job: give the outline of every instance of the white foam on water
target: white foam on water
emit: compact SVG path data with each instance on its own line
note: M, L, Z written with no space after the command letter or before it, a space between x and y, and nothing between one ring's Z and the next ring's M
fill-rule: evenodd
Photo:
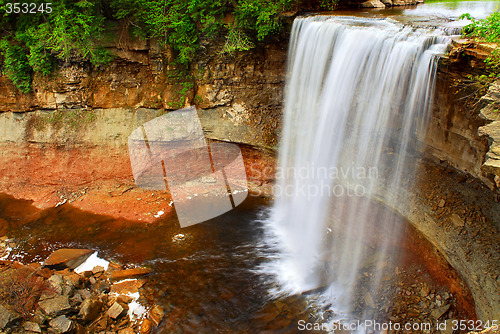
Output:
M142 305L135 300L128 304L129 310L128 308L128 313L127 313L131 321L132 321L143 318L146 314L147 313L147 309Z
M77 273L81 273L87 271L92 271L95 267L100 266L104 268L104 270L107 270L109 265L109 261L107 261L97 256L98 252L94 252L86 261L79 266L74 270Z

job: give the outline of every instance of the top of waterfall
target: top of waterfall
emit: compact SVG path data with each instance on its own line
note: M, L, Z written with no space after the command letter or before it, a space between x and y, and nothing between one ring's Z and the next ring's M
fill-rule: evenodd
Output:
M389 7L385 9L372 9L337 11L324 16L329 17L333 15L340 18L347 16L368 19L383 21L384 20L396 24L401 24L421 28L437 28L444 31L448 35L456 35L460 34L461 28L471 22L467 20L458 20L459 16L465 13L469 13L477 19L484 18L500 6L500 0L483 0L469 1L465 0L453 1L439 1L439 0L408 7Z
M306 15L304 16L297 17L297 20L301 20L322 23L328 23L328 22L341 24L345 26L349 26L361 28L377 28L383 30L389 31L394 33L399 32L409 35L415 33L418 35L423 34L427 36L439 36L450 35L450 31L446 29L440 28L433 26L416 26L404 24L391 18L378 18L354 16L332 15Z

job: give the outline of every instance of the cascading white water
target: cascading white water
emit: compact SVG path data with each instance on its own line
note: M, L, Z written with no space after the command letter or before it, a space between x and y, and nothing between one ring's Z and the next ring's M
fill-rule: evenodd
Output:
M396 190L411 180L411 166L408 157L415 147L417 131L424 126L433 90L436 57L445 51L450 39L440 32L417 30L384 20L338 17L314 16L296 19L292 29L289 52L283 129L279 154L279 167L275 189L276 201L269 223L280 249L279 259L270 265L279 282L281 291L296 293L323 286L329 287L323 294L342 311L348 313L353 311L354 300L359 294L355 287L360 283L359 277L370 268L369 280L363 280L363 284L373 295L377 292L384 259L389 256L388 240L398 235L398 229L388 216L372 220L369 213L373 198L382 188L387 190L383 195L386 202L404 201ZM378 232L375 246L365 240L374 231Z

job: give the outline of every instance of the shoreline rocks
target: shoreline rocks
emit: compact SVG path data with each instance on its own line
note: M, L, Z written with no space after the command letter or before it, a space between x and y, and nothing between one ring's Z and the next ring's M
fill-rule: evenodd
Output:
M152 273L150 268L124 268L116 264L109 265L107 269L97 266L91 270L76 272L76 263L82 264L94 251L77 249L62 249L52 253L42 265L38 263L24 264L14 261L0 261L0 332L5 333L138 333L148 333L160 324L164 315L163 309L140 297L140 289L146 281L145 275ZM15 300L3 297L14 291L19 292L21 287L27 291L26 295L16 295ZM59 270L53 269L55 265Z

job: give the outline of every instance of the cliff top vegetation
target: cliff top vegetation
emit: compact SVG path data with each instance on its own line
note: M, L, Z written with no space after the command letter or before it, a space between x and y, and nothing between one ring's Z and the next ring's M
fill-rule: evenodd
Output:
M14 3L6 0L0 0L0 53L2 57L2 72L7 75L22 92L29 92L31 88L31 75L35 72L50 74L59 60L67 61L73 57L81 58L96 66L108 63L112 58L110 53L102 46L107 38L114 38L108 33L118 26L126 26L131 34L145 39L156 38L162 46L168 46L173 50L177 65L188 66L197 52L201 39L226 38L224 53L252 48L255 44L278 34L284 27L284 14L298 5L301 0L102 0L58 0L51 3L41 0L33 0ZM331 9L336 0L319 0L320 5Z

